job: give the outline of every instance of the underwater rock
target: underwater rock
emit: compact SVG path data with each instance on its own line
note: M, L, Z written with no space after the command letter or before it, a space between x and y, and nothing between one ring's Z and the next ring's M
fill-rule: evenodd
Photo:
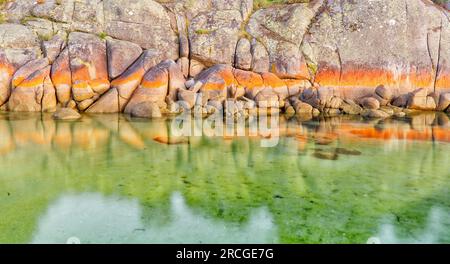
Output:
M313 156L319 159L326 160L337 160L338 158L338 154L335 152L315 151L317 152L314 152Z
M336 153L344 155L352 155L357 156L363 154L360 151L356 150L352 150L344 148L336 148L335 151Z
M132 109L130 113L132 117L151 118L158 118L162 116L159 106L155 103L151 102L142 102L137 104L132 108Z
M76 110L69 108L60 108L53 114L53 118L57 120L76 120L80 118L81 118L81 116Z

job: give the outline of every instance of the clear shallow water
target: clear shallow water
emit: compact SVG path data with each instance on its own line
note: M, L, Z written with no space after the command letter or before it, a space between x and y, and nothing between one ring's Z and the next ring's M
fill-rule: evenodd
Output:
M261 147L261 138L253 136L239 137L174 137L170 121L152 121L132 119L119 115L85 116L78 122L56 122L48 115L0 113L0 243L63 243L75 237L83 243L291 243L366 243L369 239L386 243L450 243L450 129L447 116L430 114L395 120L379 121L366 121L344 117L305 121L281 118L279 144L272 148Z

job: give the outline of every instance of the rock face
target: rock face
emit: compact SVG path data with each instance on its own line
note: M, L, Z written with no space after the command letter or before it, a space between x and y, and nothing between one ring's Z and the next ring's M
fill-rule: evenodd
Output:
M156 103L148 102L144 102L137 104L131 111L131 116L145 118L157 118L162 116L159 108L157 104Z
M122 74L117 78L111 82L111 89L105 94L86 111L96 113L113 113L122 112L134 92L139 85L145 73L148 71L159 62L159 53L155 52L151 50L147 50Z
M170 60L162 62L151 69L145 74L139 87L135 90L124 111L126 113L131 113L136 106L143 102L150 103L159 103L164 102L167 94L168 94L169 78L169 67L176 63Z
M72 94L74 99L77 103L79 110L86 110L99 96L109 89L109 83L107 71L107 66L106 47L105 42L94 35L85 33L70 33L69 38L68 45L72 84Z
M200 14L192 20L189 29L189 37L191 46L191 57L207 66L211 66L215 64L226 64L231 65L234 61L236 47L239 37L240 28L242 21L242 17L240 13L234 10L227 10L225 11L214 11Z
M124 72L142 53L142 48L138 45L131 42L126 41L112 40L107 40L106 44L107 44L108 73L110 79L114 79Z
M56 110L56 96L54 88L49 76L50 72L50 66L47 66L42 69L35 71L18 83L16 87L12 91L8 103L8 108L10 111L23 112L23 111L30 112L51 112Z
M40 56L41 52L39 48L39 42L37 36L28 28L22 25L12 24L5 23L7 24L0 24L0 49L0 106L6 103L10 94L10 84L12 76L19 67L31 60L35 59ZM22 11L23 5L26 5L23 1L14 5L8 5L10 9L20 8Z
M168 13L162 5L152 0L136 0L132 1L126 0L104 0L103 6L105 17L105 32L112 37L117 39L129 41L137 44L145 49L152 49L160 51L164 55L164 59L177 59L179 52L177 36L171 26L171 21Z
M68 47L61 52L52 65L51 74L51 78L55 87L57 96L59 103L65 106L71 99L71 89L72 83Z
M352 1L338 0L328 2L325 7L317 16L317 21L313 23L309 32L305 37L302 47L304 52L310 60L310 67L316 71L315 81L343 96L355 98L371 94L377 86L383 85L396 96L410 92L418 88L425 88L440 92L449 90L448 68L450 51L448 12L438 8L429 1L392 1L388 0L372 1Z
M305 59L300 48L303 37L316 13L317 9L322 5L322 1L313 1L309 4L294 4L281 7L273 7L259 10L252 15L246 28L250 35L259 40L264 47L266 47L270 61L270 71L283 78L308 78L309 74Z
M81 118L81 115L76 111L70 108L62 108L58 110L53 114L53 118L57 120L75 120Z
M15 67L11 64L9 62L5 54L0 49L0 106L4 104L9 99L10 93L10 85L15 69Z
M95 113L156 113L148 105L157 105L160 112L171 111L182 106L202 113L221 108L227 100L237 101L239 105L252 104L259 107L280 108L294 112L333 115L338 113L359 114L370 117L392 116L391 106L421 110L449 111L450 86L450 13L427 0L328 1L312 0L305 3L279 4L253 11L253 0L167 0L163 1L143 0L58 0L35 1L11 0L1 5L0 16L5 22L0 25L0 108L15 111L53 111L56 106ZM230 108L226 110L232 115L239 113Z

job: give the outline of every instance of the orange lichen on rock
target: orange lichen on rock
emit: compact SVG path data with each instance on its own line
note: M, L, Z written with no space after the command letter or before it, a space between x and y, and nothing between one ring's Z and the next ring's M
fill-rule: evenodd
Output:
M289 94L288 89L285 82L276 75L272 73L267 72L261 74L262 80L263 78L264 85L266 89L272 89L279 98L279 99L284 100Z
M52 64L51 73L51 78L54 86L55 86L57 98L60 104L64 106L71 100L71 90L72 80L69 59L69 55L67 47L60 54Z
M115 87L125 85L130 83L131 82L138 82L138 84L140 83L145 73L145 70L142 68L140 68L135 71L127 72L126 72L115 79L111 82L111 87Z
M0 56L0 106L4 104L8 99L10 94L10 83L12 79L15 69L13 65L9 64L6 58L2 58L1 53Z
M286 86L285 82L273 73L265 72L267 73L262 73L261 76L266 87L270 87L274 89L283 88L287 87Z
M223 91L227 86L226 87L226 83L223 79L219 78L212 78L212 77L208 79L208 80L201 88L203 92L208 91Z
M48 66L49 62L48 59L44 58L42 59L37 59L30 61L23 65L14 73L13 78L11 83L12 89L19 85L32 74L47 66Z
M148 71L144 76L142 81L140 85L134 92L130 99L125 108L125 113L131 113L132 109L137 105L144 102L164 102L166 96L168 92L168 87L169 77L167 68L169 66L168 62L162 62Z
M165 69L157 68L156 70L150 71L145 75L140 87L144 89L159 89L159 88L167 86L168 82L168 74L166 70Z
M48 75L50 71L50 67L47 67L43 70L39 70L34 73L22 81L18 87L15 88L34 88L38 86L43 84L44 80Z
M408 92L420 87L433 87L433 73L431 70L423 69L411 69L407 72L396 73L387 69L381 68L370 68L366 66L351 65L345 66L344 64L342 71L337 67L329 66L323 66L319 68L315 77L315 82L319 83L321 86L352 87L356 88L361 87L370 87L375 88L381 84L390 87L398 89L397 93L403 93Z
M234 76L238 84L242 86L247 90L258 89L263 88L264 84L263 80L260 74L254 72L241 70L237 69L234 69Z
M219 76L224 80L226 86L228 87L234 85L235 85L236 81L231 67L224 67L220 69L215 73Z
M436 80L435 87L436 91L445 92L450 92L450 71L441 71Z

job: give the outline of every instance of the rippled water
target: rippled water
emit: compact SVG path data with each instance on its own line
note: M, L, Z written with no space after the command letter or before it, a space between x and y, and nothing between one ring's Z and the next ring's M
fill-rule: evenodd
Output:
M371 242L394 243L450 243L450 128L447 115L425 114L402 119L381 121L377 120L367 121L345 117L311 120L280 118L280 138L277 146L270 148L261 147L261 140L267 136L223 137L174 137L170 120L138 120L119 115L85 116L77 122L54 122L49 115L0 113L0 242L25 243L66 243L74 240L83 243L176 243L180 242L201 243L362 243Z

